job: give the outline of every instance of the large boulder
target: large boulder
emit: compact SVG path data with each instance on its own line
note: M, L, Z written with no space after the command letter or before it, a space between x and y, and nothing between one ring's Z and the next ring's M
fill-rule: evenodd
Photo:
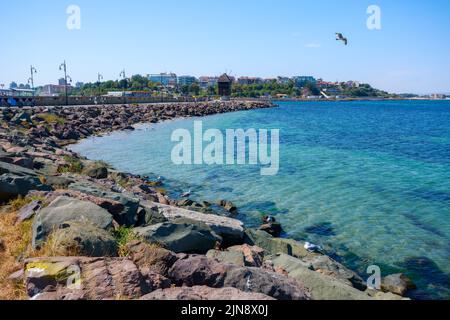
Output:
M38 177L38 173L32 170L16 165L4 162L0 162L0 175L3 174L11 174L17 176L22 176L20 177L27 176Z
M372 298L367 294L330 276L308 269L304 262L291 256L284 254L278 254L267 258L269 260L273 263L274 267L285 271L292 278L296 279L301 283L311 292L311 296L313 300L371 300Z
M99 228L87 221L69 221L61 224L58 229L51 234L52 238L52 245L58 253L56 255L77 255L91 257L113 257L118 255L118 246L114 238L111 233Z
M162 290L158 290L142 297L140 300L158 300L181 301L187 300L192 301L208 300L217 301L238 301L242 300L247 301L263 301L276 300L264 294L241 291L235 288L212 288L205 286L196 286L194 287L179 287Z
M168 220L160 211L158 207L154 205L152 206L147 206L144 204L140 209L138 212L138 219L137 226L147 226L156 224L161 223L168 222Z
M304 245L299 242L292 239L276 238L261 230L247 229L245 232L245 242L249 244L258 246L264 249L269 254L273 255L281 253L286 254L299 259L310 269L333 277L346 284L353 286L358 289L364 291L367 287L363 279L358 274L342 265L342 264L323 254L319 253L310 252L304 248Z
M180 286L184 285L190 287L198 285L204 285L217 288L223 286L224 281L227 271L235 267L229 264L221 263L213 259L210 259L205 256L199 255L192 255L183 257L177 260L169 271L168 276L176 285Z
M10 174L2 174L0 177L0 203L5 202L18 197L19 196L25 196L31 191L35 190L40 191L50 191L53 189L51 187L42 183L37 177L33 176L27 176L25 175L21 176Z
M66 196L80 200L93 203L107 210L111 215L115 216L123 212L125 208L123 204L117 201L111 200L112 199L101 198L91 195L72 190L58 190L47 195L47 201L52 201L49 199L53 200L60 196Z
M293 279L273 272L269 272L259 268L236 268L227 272L224 282L224 287L233 287L247 292L262 293L270 296L278 300L310 300L310 293L300 283Z
M100 186L93 183L83 182L78 182L70 185L68 189L74 190L100 198L104 198L112 200L120 203L125 207L122 211L114 215L114 220L118 222L121 226L122 225L129 227L135 226L137 221L137 214L139 206L139 201L140 200L125 192L123 193L118 193L106 190Z
M207 252L206 256L211 259L214 259L220 262L225 263L233 264L239 266L245 266L245 262L244 255L242 252L234 251L225 251L215 250L211 250Z
M261 267L263 263L264 255L264 249L261 248L256 246L249 246L248 244L244 244L242 245L234 246L227 249L228 251L233 252L238 252L243 254L245 263L245 266L254 267Z
M199 223L188 221L185 224L183 220L176 223L164 223L133 229L136 234L151 243L157 243L172 251L177 253L186 252L195 252L204 253L213 248L223 240L211 230L207 225Z
M87 165L83 170L83 174L95 179L106 179L108 176L108 170L106 166L104 165L99 164L95 163L94 163Z
M406 276L402 274L393 274L382 278L381 285L381 289L385 292L390 292L397 295L402 296L406 294L408 290L416 289L416 286L411 279Z
M246 292L260 293L268 295L277 299L296 300L301 300L309 298L308 292L298 283L294 280L280 275L257 268L238 267L230 264L221 263L213 259L209 259L204 256L198 256L197 255L184 257L178 260L169 271L169 277L176 285L189 287L203 285L214 288L229 287L233 287Z
M293 253L292 245L283 239L281 238L276 238L272 236L266 232L261 230L250 229L246 229L245 232L244 242L252 246L257 246L263 249L269 254L285 253L290 255L294 254Z
M70 184L74 183L74 180L68 177L64 176L57 176L51 175L45 177L45 183L51 186L56 189L59 188L66 189Z
M183 218L200 222L207 225L217 234L221 236L225 245L241 244L244 233L243 223L240 221L235 219L209 214L205 214L176 207L174 207L157 203L148 203L147 201L146 206L159 208L159 212L163 214L169 221L173 221L177 219Z
M164 276L168 276L169 270L178 259L175 253L163 248L143 242L139 241L131 241L126 247L128 254L129 258L135 263L142 272L153 272Z
M221 200L216 203L223 208L228 212L232 214L237 214L238 210L236 205L235 205L230 201L225 200Z
M75 257L57 257L53 258L39 258L27 260L25 264L25 273L24 273L27 292L31 300L91 300L132 299L138 298L148 293L144 286L145 284L138 269L130 260L121 258L97 258Z
M338 262L325 255L317 255L313 257L304 257L300 259L309 264L311 269L313 270L332 277L340 281L345 284L355 287L359 290L363 291L367 289L367 285L361 277L355 272L347 268Z
M34 248L39 248L41 244L45 241L50 233L60 227L64 222L71 221L88 221L98 228L106 230L110 229L112 227L113 217L106 210L92 203L79 200L67 197L61 196L52 201L48 206L40 211L35 218L33 225L32 243Z

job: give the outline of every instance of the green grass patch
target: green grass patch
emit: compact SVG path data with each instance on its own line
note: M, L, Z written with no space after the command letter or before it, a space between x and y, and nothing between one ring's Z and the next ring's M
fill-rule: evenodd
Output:
M54 114L50 113L41 113L43 114L38 114L37 117L41 119L48 124L56 124L54 123L61 124L65 124L66 120Z
M134 233L132 228L122 226L115 230L113 232L113 236L115 239L118 246L118 253L120 257L127 257L130 253L128 249L127 250L127 245L131 242L136 240L140 240L140 238Z

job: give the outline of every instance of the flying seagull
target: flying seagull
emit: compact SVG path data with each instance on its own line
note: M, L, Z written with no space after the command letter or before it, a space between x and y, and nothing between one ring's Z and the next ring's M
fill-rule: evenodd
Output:
M346 46L348 43L348 39L344 37L342 33L336 33L336 40L338 41L342 41Z

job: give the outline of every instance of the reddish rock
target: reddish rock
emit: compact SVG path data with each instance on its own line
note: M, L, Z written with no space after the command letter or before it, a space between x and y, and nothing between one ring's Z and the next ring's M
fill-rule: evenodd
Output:
M53 258L40 258L28 260L25 265L25 275L27 290L30 298L42 300L102 300L122 298L137 298L148 292L144 290L142 277L139 271L133 262L129 260L121 258L94 258L72 257L57 257Z
M132 261L138 266L142 273L153 272L164 276L168 275L169 270L178 259L174 252L161 248L143 242L135 241L127 245L127 249L129 252L129 256Z
M26 148L15 146L13 147L11 147L7 149L6 150L7 153L13 153L18 154L22 153L26 151Z
M194 287L181 287L155 291L147 295L143 296L140 300L191 300L235 301L243 300L252 301L263 301L276 300L264 294L246 292L233 288L212 288L205 286L196 286Z
M261 248L256 246L251 246L247 244L236 246L235 246L228 248L228 251L237 251L243 253L246 267L247 266L254 267L261 267L263 263L264 255L264 249Z
M165 205L169 205L170 204L166 197L160 193L158 193L156 194L158 201L158 203Z
M169 277L175 284L188 286L205 285L211 287L222 287L227 271L231 270L234 266L220 263L215 260L209 259L207 257L199 255L193 255L177 261L169 271Z
M309 292L295 280L272 272L268 272L262 269L257 268L239 267L229 264L220 263L215 260L209 259L204 256L193 255L178 260L169 271L169 277L177 286L188 286L188 287L205 285L212 288L231 287L247 292L260 293L267 295L280 300L309 300L310 296Z

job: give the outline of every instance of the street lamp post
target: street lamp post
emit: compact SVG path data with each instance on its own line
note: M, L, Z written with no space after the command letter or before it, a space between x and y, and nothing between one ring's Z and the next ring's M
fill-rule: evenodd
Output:
M101 90L100 88L101 82L104 78L103 77L99 72L98 75L98 81L99 93L99 97L101 94Z
M123 80L126 80L126 74L125 70L126 69L122 70L119 76L120 78L121 76ZM125 86L123 89L123 99L125 105L126 103L125 90Z
M66 107L68 104L68 80L69 78L71 83L72 81L71 77L67 75L67 65L65 60L61 65L60 64L59 70L63 70L64 72L64 77L65 97L65 101Z
M38 72L37 71L35 67L31 66L30 69L30 73L31 77L28 79L28 83L31 84L31 89L33 90L32 94L34 98L34 74Z

